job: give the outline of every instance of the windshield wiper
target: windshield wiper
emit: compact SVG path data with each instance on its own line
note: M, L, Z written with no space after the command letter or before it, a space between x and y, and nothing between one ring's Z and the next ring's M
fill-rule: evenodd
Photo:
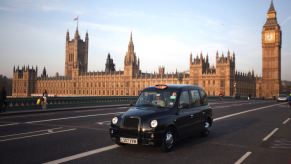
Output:
M150 104L139 104L135 106L142 107L152 107L156 105Z
M167 107L164 106L156 105L157 108L162 108L163 109Z

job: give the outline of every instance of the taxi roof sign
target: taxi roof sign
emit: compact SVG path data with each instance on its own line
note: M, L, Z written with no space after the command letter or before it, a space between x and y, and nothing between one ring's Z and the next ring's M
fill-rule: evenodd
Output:
M154 88L161 89L166 89L168 86L164 84L159 84L154 86L156 87Z

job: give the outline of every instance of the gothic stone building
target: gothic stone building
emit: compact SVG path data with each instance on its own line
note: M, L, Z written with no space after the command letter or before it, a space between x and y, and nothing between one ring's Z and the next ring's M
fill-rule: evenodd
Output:
M165 67L159 67L158 73L145 73L140 70L140 61L137 57L134 48L133 40L131 35L124 61L124 71L115 71L115 65L109 53L105 65L105 71L101 72L88 72L88 51L89 39L87 32L84 40L81 39L77 27L74 37L71 41L67 30L66 40L65 76L48 77L45 68L39 78L37 75L38 69L33 67L25 66L21 68L18 67L13 69L13 86L12 95L16 97L24 97L41 94L46 89L50 95L67 96L136 96L143 88L158 84L193 84L202 86L209 95L217 95L222 94L226 96L233 96L235 95L246 96L250 95L260 97L270 97L275 96L280 92L281 74L281 31L276 18L276 12L272 2L267 15L267 20L263 28L262 34L263 66L262 70L263 74L262 77L254 77L254 71L246 73L237 72L235 66L235 54L228 51L226 55L216 52L216 67L210 67L208 56L204 57L202 53L194 57L190 53L189 66L189 71L181 72L165 73Z
M33 67L25 66L21 68L14 68L13 83L13 96L18 97L23 97L40 94L46 89L50 95L67 96L130 96L138 95L141 90L146 87L158 84L193 84L203 86L209 95L218 95L221 93L227 96L232 96L236 93L245 96L250 94L255 96L256 86L254 72L250 73L241 73L235 71L235 54L228 52L227 55L216 53L216 67L210 67L208 56L204 57L202 53L193 58L191 53L189 62L190 66L190 72L185 72L165 73L165 67L160 67L158 73L145 73L140 70L140 62L136 55L134 48L133 40L131 35L124 61L124 71L117 71L109 53L106 62L104 72L87 72L88 54L88 44L89 40L87 32L84 41L80 38L78 28L75 33L74 38L70 40L69 32L67 32L66 41L66 49L65 76L47 77L45 67L40 77L37 76L38 69Z

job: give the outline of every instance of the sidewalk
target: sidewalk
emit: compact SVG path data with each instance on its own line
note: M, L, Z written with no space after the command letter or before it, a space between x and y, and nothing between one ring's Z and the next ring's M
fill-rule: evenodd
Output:
M56 112L60 111L77 110L93 109L102 108L120 107L129 107L129 104L119 104L115 105L106 105L88 106L73 107L57 108L47 108L46 110L40 109L33 109L21 110L17 110L9 111L9 109L6 109L6 111L0 113L0 117L3 116L13 115L22 114L40 113L47 112Z

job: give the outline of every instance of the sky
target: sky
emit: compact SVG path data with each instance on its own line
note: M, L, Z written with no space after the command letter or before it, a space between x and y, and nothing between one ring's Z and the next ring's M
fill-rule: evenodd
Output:
M136 55L140 58L140 64L142 72L157 72L159 66L164 66L166 72L171 73L177 70L180 72L189 70L189 64L190 52L195 56L202 52L204 56L209 55L210 65L215 65L216 51L226 54L228 50L236 54L236 70L246 72L254 69L256 75L262 75L262 52L261 33L271 1L267 0L189 0L119 0L37 0L0 0L0 18L1 22L0 31L0 73L12 78L13 66L33 65L39 68L39 76L45 66L49 76L54 76L57 71L60 75L64 75L65 61L65 42L67 29L73 38L76 27L75 17L79 16L79 34L83 40L88 30L89 38L88 71L105 71L105 61L109 52L116 66L116 70L123 70L123 63L132 31ZM282 29L282 80L291 80L291 74L288 68L291 60L291 0L273 0L277 14L277 19Z

